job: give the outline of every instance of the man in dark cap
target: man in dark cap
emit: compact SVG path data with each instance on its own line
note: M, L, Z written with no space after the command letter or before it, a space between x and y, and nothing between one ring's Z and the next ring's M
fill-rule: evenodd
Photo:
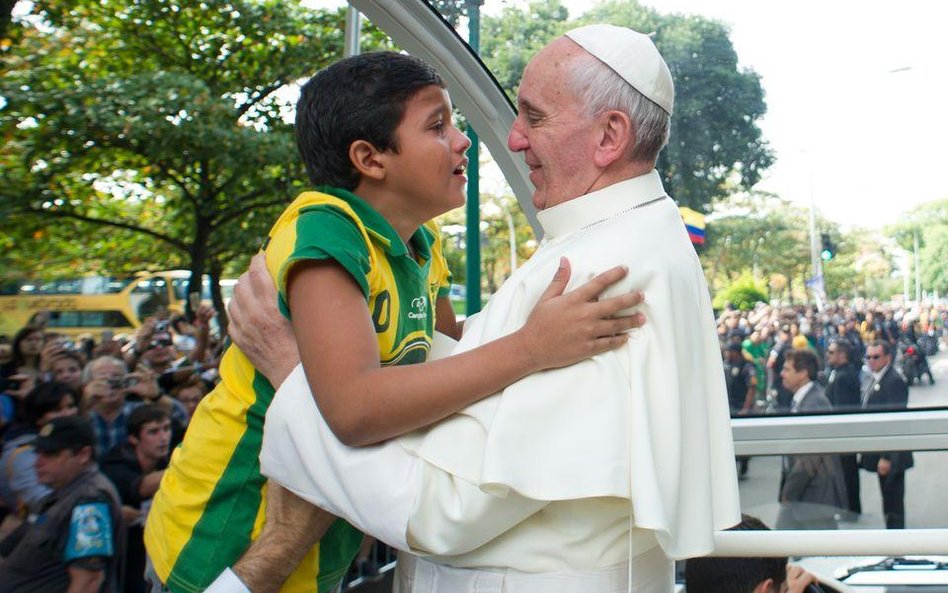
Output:
M0 567L0 591L15 593L110 593L118 591L117 575L123 548L119 499L113 486L99 471L95 459L95 436L89 420L78 417L60 417L42 427L33 445L37 453L36 470L39 481L53 489L41 505L39 514L31 517L0 543L0 554L5 558Z

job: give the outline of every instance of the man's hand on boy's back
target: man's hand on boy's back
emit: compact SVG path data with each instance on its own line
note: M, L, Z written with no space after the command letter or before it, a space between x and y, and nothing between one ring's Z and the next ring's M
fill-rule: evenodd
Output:
M277 305L277 290L266 266L265 254L259 253L252 258L248 271L240 276L228 307L229 319L228 332L232 341L237 345L255 367L276 387L280 385L300 361L295 337L291 323L279 311Z

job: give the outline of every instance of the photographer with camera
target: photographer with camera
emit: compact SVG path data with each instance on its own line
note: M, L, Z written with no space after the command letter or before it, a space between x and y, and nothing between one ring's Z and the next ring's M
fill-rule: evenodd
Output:
M96 438L96 453L101 456L117 445L125 442L127 438L127 422L132 410L140 404L126 401L126 381L127 369L124 362L117 358L104 356L95 359L88 364L84 372L84 381L82 409L86 411L92 423ZM147 385L143 385L137 389L147 389Z
M165 320L148 320L139 330L139 334L126 359L131 368L146 369L157 377L159 387L164 394L170 394L175 387L189 381L194 374L198 374L217 363L205 363L209 334L209 322L215 313L211 307L200 306L197 311L194 325L196 329L195 344L191 351L185 356L180 356L175 346L169 322Z

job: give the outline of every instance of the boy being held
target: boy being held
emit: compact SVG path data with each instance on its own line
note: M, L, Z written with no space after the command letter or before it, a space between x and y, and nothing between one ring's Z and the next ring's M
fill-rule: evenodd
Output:
M308 382L327 421L341 441L350 446L372 445L437 421L535 371L562 366L625 343L625 331L643 324L641 315L612 319L613 314L641 302L641 294L627 294L597 302L599 293L626 274L620 267L609 270L568 295L562 295L570 275L565 261L525 326L503 338L457 356L426 363L434 329L456 338L459 332L447 294L450 278L432 218L464 204L468 140L452 123L450 101L440 75L417 58L393 53L375 53L347 58L321 71L303 87L297 109L298 145L312 183L321 191L303 193L276 222L264 247L267 269L279 288L279 307L292 322ZM182 446L175 451L149 517L145 541L158 578L174 593L201 591L257 541L233 570L254 593L282 590L330 590L338 584L357 550L362 536L347 524L313 508L273 487L270 509L258 459L265 414L274 389L237 348L230 348L220 365L222 383L199 405ZM228 569L216 586L242 585Z

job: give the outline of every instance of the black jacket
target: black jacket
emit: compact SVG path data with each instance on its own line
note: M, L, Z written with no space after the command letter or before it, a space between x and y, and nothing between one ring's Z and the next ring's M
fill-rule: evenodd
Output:
M840 367L832 369L829 375L825 391L827 397L832 405L834 411L853 411L861 409L861 393L858 378L848 363Z
M865 410L880 410L899 411L907 408L908 392L908 386L900 374L890 365L879 381L872 386L865 406ZM893 465L892 472L903 472L914 465L914 458L911 451L900 451L898 452L885 452L865 453L861 454L861 466L870 471L876 471L877 465L880 458L888 459Z

